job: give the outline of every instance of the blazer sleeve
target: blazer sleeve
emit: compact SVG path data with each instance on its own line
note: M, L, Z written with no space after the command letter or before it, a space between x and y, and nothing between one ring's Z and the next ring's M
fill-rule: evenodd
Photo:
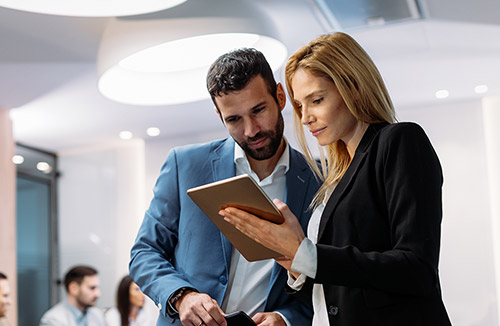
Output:
M375 198L386 198L381 210L386 217L390 239L386 239L390 245L387 251L363 251L352 245L341 247L318 244L318 270L315 282L330 284L376 289L396 293L418 295L427 295L438 287L438 258L439 258L442 209L441 189L443 181L441 167L437 156L424 131L417 124L398 124L379 138L374 170L377 175L377 186L365 185L372 191L377 191L383 194ZM357 217L362 221L363 216Z
M185 277L176 270L172 263L174 252L178 239L178 230L180 211L177 155L175 149L170 152L154 187L154 196L146 213L131 251L131 259L129 265L130 274L134 280L140 287L161 309L164 316L168 317L167 310L167 301L171 294L181 287L194 287Z

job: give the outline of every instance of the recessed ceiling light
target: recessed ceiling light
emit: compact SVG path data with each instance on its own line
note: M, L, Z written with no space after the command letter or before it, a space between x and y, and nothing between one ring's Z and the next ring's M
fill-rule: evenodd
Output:
M133 138L133 133L129 131L121 131L119 135L120 138L124 140L129 140Z
M435 93L436 98L440 99L447 98L449 96L449 92L446 90L440 90Z
M250 1L236 0L190 0L170 10L147 15L111 19L103 35L99 49L98 68L99 76L98 89L106 97L117 102L136 105L169 105L210 99L206 86L206 75L210 65L219 56L231 50L244 47L252 47L261 51L269 62L273 71L277 71L287 58L287 49L278 38L277 29L273 22Z
M40 171L48 174L49 173L50 173L52 169L50 165L46 162L45 162L42 161L37 163L36 168Z
M148 136L155 137L160 135L160 129L155 127L152 127L148 128L146 132Z
M14 155L12 158L12 162L17 165L22 164L24 161L24 157L20 155Z
M83 1L79 0L21 0L0 0L0 6L18 10L46 14L68 16L91 17L109 17L135 15L149 13L164 10L178 5L187 0L143 0L139 1L133 0L122 0L118 1L100 0L87 0Z
M488 86L486 85L477 85L474 89L475 93L479 94L484 93L486 93L488 90Z

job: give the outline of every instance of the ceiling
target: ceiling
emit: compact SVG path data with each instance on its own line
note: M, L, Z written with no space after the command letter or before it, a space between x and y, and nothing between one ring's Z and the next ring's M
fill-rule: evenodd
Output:
M65 17L24 12L0 7L0 107L11 109L15 141L55 152L116 141L121 130L131 130L137 138L147 138L145 129L152 126L161 128L161 137L179 137L197 132L209 133L222 127L218 118L213 112L210 100L178 105L141 107L112 102L98 93L96 60L101 34L110 18ZM423 106L433 106L443 102L473 100L485 95L474 93L474 87L481 84L489 85L487 95L500 95L500 0L428 0L418 1L423 11L423 19L344 29L358 40L372 57L383 75L398 111ZM273 20L290 54L316 36L333 31L333 27L322 13L314 0L251 0L254 4L267 13ZM448 89L451 95L445 99L437 99L434 94L439 89ZM282 70L276 73L279 80L283 80ZM290 115L289 107L284 113Z

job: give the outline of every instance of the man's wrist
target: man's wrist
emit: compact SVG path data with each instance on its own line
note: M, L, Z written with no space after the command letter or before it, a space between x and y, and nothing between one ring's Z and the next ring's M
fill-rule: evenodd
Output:
M171 314L177 314L178 312L177 305L182 297L187 293L190 292L197 292L194 288L186 287L182 287L173 293L168 300L168 312Z

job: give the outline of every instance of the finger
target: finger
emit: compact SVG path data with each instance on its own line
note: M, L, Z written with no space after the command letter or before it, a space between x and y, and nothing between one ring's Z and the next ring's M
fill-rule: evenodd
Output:
M203 318L203 319L206 325L211 326L224 326L227 324L226 323L222 309L221 309L216 301L212 299L212 302L206 303L204 305L205 310L208 316Z
M278 199L274 199L273 202L280 211L285 217L291 215L289 214L293 215L293 214L289 208L288 205Z
M236 227L241 229L244 225L244 229L252 232L262 227L263 220L249 213L239 209L229 207L224 209L221 215L225 217L225 220L234 225Z
M263 313L258 313L251 319L257 324L261 323L265 320L265 316L267 316Z

